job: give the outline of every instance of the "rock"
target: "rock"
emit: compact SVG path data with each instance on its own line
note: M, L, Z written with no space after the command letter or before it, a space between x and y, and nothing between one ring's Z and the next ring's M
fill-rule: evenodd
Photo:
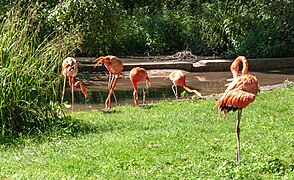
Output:
M198 57L197 59L197 56L193 55L191 51L187 51L186 50L178 52L175 54L161 59L164 60L168 60L181 61L185 60L183 61L193 61L193 62L197 61Z

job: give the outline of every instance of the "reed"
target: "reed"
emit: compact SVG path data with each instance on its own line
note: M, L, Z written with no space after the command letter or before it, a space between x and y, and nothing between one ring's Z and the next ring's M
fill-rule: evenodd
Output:
M18 6L10 10L1 18L0 27L0 87L0 113L1 139L6 136L25 131L29 132L37 130L41 131L49 124L60 118L60 106L58 102L60 85L60 81L58 77L58 67L62 59L68 55L81 41L79 34L71 35L70 33L64 34L56 32L45 38L40 42L38 35L40 33L41 21L39 21L40 15L37 7L31 6L24 10Z

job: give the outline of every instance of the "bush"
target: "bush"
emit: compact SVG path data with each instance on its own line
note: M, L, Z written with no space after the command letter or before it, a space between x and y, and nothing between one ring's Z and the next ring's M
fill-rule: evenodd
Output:
M84 42L81 47L79 55L86 55L91 56L96 55L100 52L104 54L117 49L121 48L120 39L122 26L124 15L123 11L115 1L101 0L78 1L72 0L67 0L63 2L58 4L54 9L50 10L48 18L48 22L52 28L56 31L73 32L74 29L79 29L79 32L81 32Z
M294 55L294 20L294 1L274 1L276 0L262 1L253 0L247 1L202 1L198 0L148 1L141 2L126 0L114 0L110 1L104 0L83 0L79 1L73 0L67 0L60 2L56 0L42 3L41 14L44 16L39 16L40 21L42 21L40 39L49 35L53 32L81 33L83 40L81 48L77 50L77 56L97 56L107 54L115 54L119 55L128 54L172 54L177 51L188 50L192 51L195 55L216 55L230 57L234 57L239 54L251 57L282 57ZM0 3L1 10L0 17L9 8L8 4L15 5L14 1L4 2ZM31 0L37 4L39 0ZM27 1L21 1L23 5Z
M130 52L142 54L144 53L147 54L151 53L153 54L165 52L172 52L181 50L183 46L183 42L180 35L182 28L181 23L180 16L173 11L164 7L159 11L155 12L151 14L146 13L147 9L145 8L139 8L135 10L133 16L126 21L124 32L125 32L123 41L124 49L126 49Z
M294 28L293 20L292 22L293 17L294 3L289 1L270 1L262 2L253 0L251 1L243 2L238 1L234 2L228 2L206 3L202 4L203 8L203 15L201 19L201 23L202 25L200 30L203 40L214 53L225 56L232 57L236 56L236 54L242 54L251 57L279 57L292 56L294 55L293 42L293 31L290 30Z
M42 42L38 42L38 36L40 32L41 23L36 21L40 15L38 7L29 7L26 11L16 6L5 14L0 25L1 29L0 33L0 82L1 80L0 112L1 137L21 131L31 131L44 129L47 124L60 118L60 105L57 103L60 90L60 85L57 72L58 66L63 58L76 49L80 42L79 34L73 36L69 34L57 35L51 34L51 36L46 38Z

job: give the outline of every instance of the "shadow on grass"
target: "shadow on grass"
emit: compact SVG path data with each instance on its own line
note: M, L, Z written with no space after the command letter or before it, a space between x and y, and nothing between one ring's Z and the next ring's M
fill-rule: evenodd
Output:
M145 104L147 105L143 105L139 106L140 108L147 109L147 110L152 109L158 106L155 104Z
M42 143L47 142L55 139L59 139L69 137L75 137L93 133L102 133L112 131L115 129L115 125L109 124L96 124L84 121L80 119L75 119L70 116L64 116L60 119L56 119L43 123L40 127L40 123L32 124L31 123L30 128L25 129L12 133L8 134L0 135L0 148L12 147L21 146L27 143L25 142ZM115 113L118 111L110 111L104 113Z
M105 109L101 111L103 114L112 114L119 113L122 111L115 109Z

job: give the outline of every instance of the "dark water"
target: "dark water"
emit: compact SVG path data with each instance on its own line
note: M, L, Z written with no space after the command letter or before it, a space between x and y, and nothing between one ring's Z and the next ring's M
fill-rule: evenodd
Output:
M93 74L84 73L77 76L77 79L82 80L88 90L88 100L84 101L84 97L79 88L75 88L75 111L103 109L104 107L104 102L108 94L107 86L108 80L108 75L105 71L101 73ZM226 89L225 84L227 84L227 79L232 77L231 72L185 72L186 78L186 83L189 88L195 89L205 96L208 95L222 93ZM145 90L146 94L146 103L156 102L162 100L175 100L175 97L171 88L172 83L169 79L163 80L172 70L149 70L148 72L152 87ZM248 72L256 76L259 81L259 86L265 86L279 84L283 83L285 80L294 81L294 69L289 69L285 70L280 70L264 72ZM118 105L133 104L133 88L128 76L129 72L125 71L119 78L115 91L115 93L118 103ZM192 97L192 95L185 93L183 87L178 87L178 91L181 99L188 97ZM139 91L139 103L142 103L142 87L146 84L142 82L138 83ZM71 95L70 90L68 90L64 99L71 104ZM114 99L112 97L111 104L112 108L116 106Z

